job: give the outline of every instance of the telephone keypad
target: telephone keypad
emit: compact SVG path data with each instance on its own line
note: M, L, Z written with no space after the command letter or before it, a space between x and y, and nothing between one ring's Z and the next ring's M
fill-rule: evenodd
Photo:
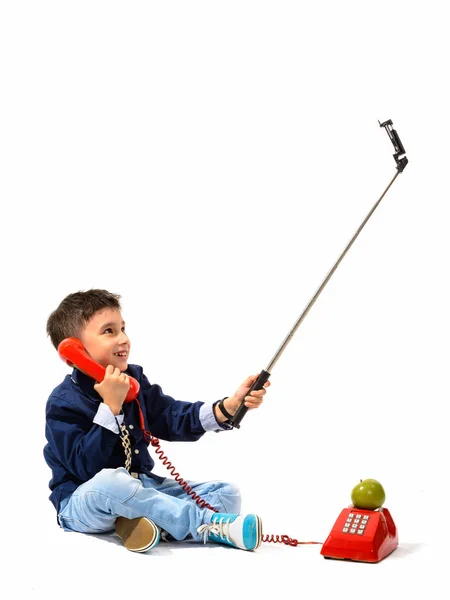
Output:
M364 515L360 514L350 513L347 518L341 533L347 533L359 535L363 535L365 531L370 515Z

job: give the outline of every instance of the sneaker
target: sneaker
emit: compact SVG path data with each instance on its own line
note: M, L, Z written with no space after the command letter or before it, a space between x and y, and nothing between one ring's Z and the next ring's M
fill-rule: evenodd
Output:
M262 523L260 517L254 514L240 515L233 514L216 513L212 516L210 524L201 525L197 530L198 534L203 534L205 544L207 541L227 544L231 546L245 550L255 550L261 545L262 539Z
M156 546L160 539L160 528L152 521L145 517L141 517L133 519L128 519L124 517L118 517L115 523L115 530L117 534L122 540L127 549L134 552L144 552Z

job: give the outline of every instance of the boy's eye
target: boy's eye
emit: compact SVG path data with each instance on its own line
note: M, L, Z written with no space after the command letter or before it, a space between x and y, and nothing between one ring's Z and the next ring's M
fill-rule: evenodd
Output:
M111 332L112 332L112 329L110 328L106 328L108 329L105 329L104 333Z

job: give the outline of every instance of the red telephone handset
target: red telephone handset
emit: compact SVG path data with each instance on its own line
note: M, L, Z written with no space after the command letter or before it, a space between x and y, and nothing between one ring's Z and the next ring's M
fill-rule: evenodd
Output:
M82 343L78 338L70 337L63 340L58 347L58 353L62 360L71 367L75 367L98 382L103 381L105 374L105 368L92 359L88 354ZM130 387L124 402L129 402L135 399L139 392L140 386L138 381L129 375Z

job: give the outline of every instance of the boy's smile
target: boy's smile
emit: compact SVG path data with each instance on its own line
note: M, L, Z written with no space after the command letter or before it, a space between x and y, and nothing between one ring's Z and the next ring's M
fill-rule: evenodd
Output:
M126 371L128 364L128 358L130 350L130 342L125 330L125 323L119 310L108 308L97 312L86 324L80 335L80 339L87 351L94 360L106 368L109 365L119 368L121 372Z

